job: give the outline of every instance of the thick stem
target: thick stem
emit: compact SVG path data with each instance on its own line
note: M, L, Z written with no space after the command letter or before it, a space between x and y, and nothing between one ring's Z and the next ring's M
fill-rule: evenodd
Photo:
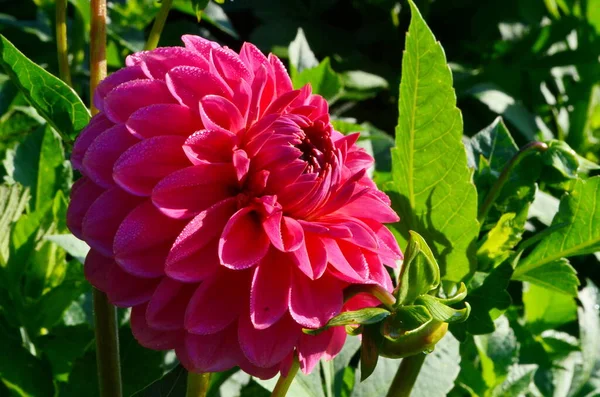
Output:
M286 377L280 376L271 394L271 397L285 397L291 384L298 371L299 367L299 363L297 357L295 357L291 367Z
M91 21L90 44L90 56L91 60L90 67L90 94L92 115L98 112L93 103L93 97L95 89L101 80L105 78L107 73L106 52L106 0L91 0Z
M492 205L497 198L502 189L502 188L507 181L512 171L515 167L519 163L532 152L545 152L549 147L544 143L535 141L527 144L520 149L518 153L513 156L510 161L506 164L499 177L488 193L479 211L478 219L480 223L483 223Z
M387 397L409 397L413 388L426 356L423 352L403 359L402 360L400 366L388 391Z
M151 50L156 48L157 46L163 29L170 9L172 4L173 0L163 0L159 11L156 17L152 28L147 41L145 45L144 50Z
M72 86L72 84L68 56L67 27L66 18L67 4L67 0L56 0L56 11L55 15L56 21L56 34L57 50L59 71L59 75L62 80L70 86Z
M118 327L115 307L109 303L106 295L101 291L94 289L93 299L94 303L94 319L96 335L96 351L99 383L100 397L122 397L121 376L119 354Z
M187 379L187 386L186 397L206 397L209 389L211 373L195 373L189 372Z

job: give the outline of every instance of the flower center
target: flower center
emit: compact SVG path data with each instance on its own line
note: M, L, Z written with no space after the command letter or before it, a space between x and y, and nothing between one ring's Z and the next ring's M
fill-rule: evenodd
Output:
M331 129L321 121L317 121L312 125L302 129L304 136L301 143L295 146L303 152L300 158L307 163L307 167L304 173L321 173L332 160L334 153L334 146L331 137Z

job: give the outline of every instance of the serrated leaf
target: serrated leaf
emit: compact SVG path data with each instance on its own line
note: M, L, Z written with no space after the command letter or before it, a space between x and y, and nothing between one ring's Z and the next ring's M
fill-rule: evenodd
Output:
M292 67L292 78L296 73L300 73L306 69L311 69L317 67L319 63L311 49L302 28L299 27L295 38L290 44L288 48L288 53L290 64Z
M0 64L12 80L32 105L46 121L68 141L74 140L77 135L87 124L90 118L89 111L74 91L58 78L52 75L31 61L11 44L4 36L0 35Z
M516 396L523 395L529 388L533 381L533 377L538 366L533 364L527 365L522 365L516 364L511 366L507 377L505 381L493 390L491 397Z
M585 180L577 180L573 189L570 194L566 194L561 200L559 211L553 219L552 225L567 223L567 227L556 230L541 241L527 257L520 262L514 273L514 278L519 278L533 270L556 261L564 257L588 254L600 250L600 177L595 177Z
M337 99L343 88L341 77L331 67L329 58L325 58L318 66L312 68L304 69L303 71L293 75L292 80L294 88L298 89L308 84L311 85L313 93L323 96L327 101L331 102Z
M406 250L398 285L394 294L397 299L397 304L410 304L421 295L426 294L430 291L438 287L440 283L440 270L434 254L425 240L417 233L413 231L409 231L410 238Z
M479 335L493 332L495 328L494 324L494 320L500 316L510 305L512 301L510 296L506 290L512 274L513 269L510 263L507 261L502 264L493 270L475 287L475 282L481 279L481 277L474 278L469 287L469 292L465 300L471 305L471 312L469 317L465 323L453 324L451 328L453 334L461 340L465 340L467 332L473 335Z
M330 319L326 325L318 329L302 329L305 334L316 335L332 327L358 324L365 325L377 323L391 314L388 310L381 308L365 308L355 311L350 311L344 312Z
M546 288L555 292L572 296L576 296L579 284L576 270L570 265L568 259L562 258L552 262L548 263L512 278L517 280L524 281Z
M579 334L581 349L581 359L575 362L574 375L569 392L570 396L576 395L588 381L598 360L598 353L600 350L600 318L599 314L600 300L600 292L597 286L589 280L587 280L587 285L579 294L579 299L582 305L578 310Z
M411 3L412 14L402 66L402 78L400 86L399 121L396 131L396 146L392 151L393 165L391 190L399 193L393 198L395 210L404 218L394 226L400 233L400 245L406 245L409 229L418 232L428 241L438 261L444 279L459 282L475 271L475 247L473 243L479 232L477 217L477 202L475 186L471 182L462 140L462 117L456 106L456 99L452 84L452 75L447 65L443 50L426 24L416 7Z
M508 320L504 317L499 317L495 322L495 331L491 334L475 336L474 338L481 362L482 374L488 388L492 388L504 381L509 371L510 366L517 361L518 347L518 343L514 332L510 327Z

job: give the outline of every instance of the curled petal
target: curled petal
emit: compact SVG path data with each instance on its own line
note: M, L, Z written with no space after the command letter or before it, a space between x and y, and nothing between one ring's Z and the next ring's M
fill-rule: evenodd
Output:
M139 109L153 104L166 103L175 103L175 100L168 90L167 86L163 81L157 80L134 80L122 84L111 91L104 100L105 112L109 119L116 123L125 123L131 114Z
M248 206L241 209L232 216L225 227L219 243L219 256L223 265L232 269L244 269L252 266L259 262L266 255L270 245L269 239L261 226L258 214Z
M200 115L206 129L222 129L236 133L245 126L244 120L238 108L230 101L220 96L212 95L205 95L200 102Z
M209 71L198 68L185 66L179 66L169 71L166 78L167 85L172 94L181 104L193 109L197 107L201 99L208 95L216 95L231 98L231 89L219 78Z
M92 204L105 190L86 177L81 177L73 186L71 192L71 203L69 206L67 211L66 222L69 229L76 237L82 239L82 226L84 218Z
M311 280L302 273L296 271L292 275L292 285L290 293L290 313L296 322L307 328L319 328L325 325L329 320L340 312L343 304L343 292L344 285L335 278L327 274L316 280Z
M153 328L147 323L146 318L147 304L141 304L132 308L130 320L131 328L133 335L140 345L153 350L169 350L177 348L182 342L184 335L184 331L163 331Z
M176 104L154 104L136 110L127 120L126 125L131 134L139 138L150 138L155 136L170 135L178 135L186 137L198 130L202 129L202 123L198 114L190 108Z
M195 133L186 140L183 149L189 160L195 165L203 163L224 163L232 161L232 154L235 143L235 135L228 131L221 129L215 130L202 130Z
M114 126L114 123L108 119L104 113L99 113L92 117L89 124L82 130L74 144L71 156L71 161L74 169L81 170L82 168L82 162L87 150L92 143L100 134Z
M142 69L138 64L134 66L130 66L119 70L111 74L101 81L94 92L94 104L100 111L104 111L104 99L112 90L121 84L132 80L145 79L146 77Z

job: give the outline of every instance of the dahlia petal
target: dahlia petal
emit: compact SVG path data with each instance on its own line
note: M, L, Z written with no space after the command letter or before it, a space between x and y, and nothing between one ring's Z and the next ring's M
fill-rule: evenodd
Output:
M112 73L100 82L94 92L93 99L94 104L101 112L104 111L104 99L112 90L121 84L129 81L141 79L145 79L146 77L140 66L138 65L124 68Z
M155 330L164 331L183 330L184 326L184 315L189 301L197 286L194 284L185 284L163 276L162 280L154 292L148 304L146 315L146 319L149 326Z
M83 173L99 185L105 187L113 186L115 183L112 177L113 166L122 153L139 141L128 132L124 125L119 124L101 133L91 144L86 152L82 162L82 169Z
M282 216L282 212L277 212L266 218L263 222L263 227L271 242L279 251L289 252L297 250L303 242L304 238L304 234L303 229L299 222L290 217Z
M354 249L348 252L343 252L339 245L344 243L343 242L328 238L320 238L326 247L328 261L337 272L333 273L342 280L353 283L363 283L366 281L365 277L368 270L366 261L359 251L358 256Z
M273 114L271 113L279 114L284 113L293 101L297 98L300 93L301 92L297 90L284 93L276 98L269 106L266 110L264 114Z
M297 349L300 368L304 374L309 374L319 362L322 356L324 356L331 341L334 334L335 327L327 330L317 335L312 335L302 334L299 339Z
M116 183L129 193L142 196L149 196L156 184L166 176L178 170L189 166L190 162L186 156L182 147L185 141L185 137L169 135L145 139L131 147L120 156L113 168L113 178Z
M166 80L167 85L171 93L181 104L193 109L197 108L199 101L207 95L213 94L230 98L232 94L231 89L220 79L209 71L198 68L186 66L179 66L174 68L167 73Z
M113 240L118 228L127 215L136 207L140 204L142 200L125 192L116 186L103 193L93 202L83 220L82 227L82 236L89 245L104 255L109 256L113 256Z
M254 272L250 294L250 318L255 329L264 329L270 327L275 323L287 312L289 304L289 295L291 284L291 266L293 266L288 256L275 250L271 249L256 268Z
M245 207L236 212L227 223L223 231L219 244L219 256L223 265L232 269L243 269L248 268L259 262L266 255L270 245L269 239L262 227L256 213L250 207Z
M335 327L331 328L333 334L330 341L329 345L328 345L324 355L322 357L328 361L332 359L340 353L345 343L347 335L344 327L338 326L340 327Z
M389 274L383 265L382 261L377 254L370 252L362 251L367 261L369 269L369 278L376 283L382 287L389 291L393 290L393 285Z
M235 141L235 135L228 131L221 129L216 130L203 130L196 132L186 140L183 149L189 160L195 165L203 163L224 163L232 161L232 154Z
M265 380L272 378L279 372L280 368L280 363L276 364L272 367L266 368L259 367L253 364L242 354L238 365L242 371L254 377Z
M247 175L250 168L250 160L246 152L242 149L238 149L233 152L233 164L236 171L236 175L238 182L242 183L245 179Z
M343 307L343 311L354 311L359 310L363 308L376 307L382 304L380 301L372 295L367 293L360 293L355 295L349 299L345 302Z
M113 259L100 254L97 250L91 249L86 256L84 264L84 274L86 279L96 288L101 291L105 292L109 289L108 280L108 275L115 264Z
M275 84L272 77L268 72L266 66L262 65L260 66L251 85L253 94L249 109L248 120L251 123L257 120L262 115L274 98L275 90Z
M236 133L245 126L244 120L238 108L232 102L225 98L213 95L205 95L200 102L200 115L206 129L222 129Z
M163 81L157 80L143 80L139 79L126 82L113 89L106 97L104 101L105 112L109 119L116 123L125 123L131 114L139 109L153 104L164 103L175 103L175 100L168 90L167 86Z
M87 126L82 130L74 144L71 156L71 160L74 169L81 170L82 168L82 162L87 150L92 143L100 134L114 126L114 123L107 118L104 113L99 113L92 117L92 118Z
M220 48L219 44L213 41L205 39L202 37L194 35L182 35L182 41L184 42L185 48L196 52L203 56L206 60L210 59L210 56L213 49Z
M294 348L301 333L301 327L293 321L289 315L285 315L277 322L268 328L259 330L254 327L248 314L240 317L239 321L238 336L241 349L248 360L253 364L259 367L268 368L280 363Z
M233 89L233 96L232 101L236 106L239 110L244 120L246 120L248 116L249 108L252 96L252 89L249 83L242 79L239 84Z
M179 357L183 349L187 358L180 361L187 367L188 371L199 372L219 372L227 370L237 365L240 356L242 356L236 336L236 327L233 325L227 329L219 333L208 335L199 335L187 333L185 337L185 348L176 350Z
M156 185L152 193L152 199L155 205L166 215L173 218L190 218L218 202L223 200L233 195L237 182L233 166L229 164L217 163L205 163L185 168L169 175Z
M305 232L304 235L304 241L299 248L290 254L297 266L305 275L314 280L320 278L327 268L327 252L324 244L319 237L311 233Z
M71 201L66 213L66 223L69 229L77 238L82 239L82 224L85 216L92 204L105 190L86 177L82 177L74 183L71 192Z
M209 69L209 63L206 59L193 51L180 47L161 47L154 50L142 52L139 55L141 61L140 65L144 72L149 78L162 80L168 72L177 67L194 67L202 69Z
M227 222L236 209L236 201L234 197L220 202L200 213L187 224L176 239L166 260L165 271L169 277L185 282L197 282L203 280L211 275L218 269L220 262L218 255L218 239Z
M130 212L121 223L114 238L113 249L116 262L127 272L133 275L150 278L164 275L165 260L176 237L185 225L182 221L169 218L162 214L148 199Z
M279 58L272 54L269 54L268 59L271 64L272 69L274 74L277 92L277 96L279 96L286 92L288 92L293 89L291 80L287 71L285 67Z
M296 322L305 327L310 328L319 328L325 325L331 318L339 313L343 304L343 284L335 278L327 274L316 280L311 280L303 274L295 271L292 275L292 285L290 293L290 313Z
M237 319L248 303L248 294L250 279L250 272L240 272L223 269L202 282L190 300L185 315L184 325L187 330L192 333L201 335L212 334L220 332Z
M147 302L151 297L156 287L161 279L153 279L139 278L131 275L125 272L113 261L107 279L108 288L106 292L110 302L116 306L125 308L135 306Z
M229 49L221 47L212 49L212 59L219 73L227 82L231 86L239 84L239 80L251 81L252 77L251 73L236 53Z
M139 138L150 138L155 136L168 135L178 135L186 137L190 135L194 132L202 128L202 123L200 117L192 109L176 104L154 104L136 110L128 119L126 125L131 134Z
M133 335L140 345L153 350L169 350L178 347L183 339L184 335L184 331L163 331L152 328L146 321L147 304L144 303L133 307L131 311L130 322Z
M394 223L398 221L399 217L389 205L389 203L385 203L381 198L372 192L368 192L359 197L350 201L334 213L336 215L341 215L349 217L364 218L370 219L382 223ZM365 208L369 208L368 212L363 211Z
M248 69L255 73L261 65L269 66L269 62L263 53L254 45L246 41L242 46L241 50L239 55L241 59L246 65Z

